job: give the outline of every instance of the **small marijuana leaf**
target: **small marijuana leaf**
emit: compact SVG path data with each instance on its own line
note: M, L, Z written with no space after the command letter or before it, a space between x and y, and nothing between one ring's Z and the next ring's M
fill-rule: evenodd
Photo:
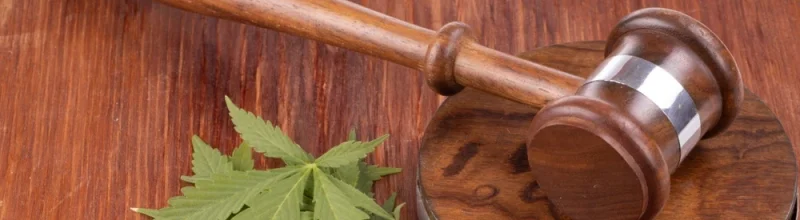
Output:
M335 169L333 173L335 177L355 187L357 187L360 181L359 177L363 176L361 171L359 168L360 163L364 163L362 158L361 160L347 164ZM348 135L347 141L357 141L356 129L351 129Z
M253 198L246 203L249 207L231 219L235 220L264 219L273 219L277 220L284 219L301 219L301 213L300 205L303 199L303 192L310 173L312 169L308 167L304 167L295 171L288 177L274 183L274 187L271 187L268 191Z
M395 202L397 194L398 193L392 193L390 197L385 200L382 206L382 207L385 211L389 212L393 211L393 210L395 206Z
M314 212L310 211L303 211L301 214L301 218L299 219L304 220L313 220Z
M401 172L402 170L401 168L387 167L379 167L374 165L371 165L367 166L367 172L366 172L370 179L370 180L377 181L375 180L380 180L382 176L390 175L393 174Z
M333 175L337 178L341 180L354 187L356 187L359 180L359 177L361 173L359 169L358 165L361 161L361 160L354 162L342 166L333 170Z
M348 135L348 139L346 140L351 141L357 141L357 136L356 129L351 129Z
M359 176L357 180L356 188L368 195L372 197L372 192L373 182L381 179L382 176L390 175L392 174L399 173L402 169L398 168L388 167L379 167L372 165L368 165L362 161L358 163L359 172Z
M404 207L405 203L402 203L400 204L394 208L393 215L394 218L396 219L400 219L401 215L402 208Z
M376 204L374 200L350 185L348 185L340 180L335 178L328 178L333 182L335 186L343 192L350 200L352 204L369 212L385 218L386 219L393 219L391 215Z
M133 210L150 216L156 219L200 219L223 220L240 211L245 203L269 187L274 182L282 180L290 176L296 172L297 167L286 167L267 171L250 171L246 172L238 171L233 171L226 173L222 173L212 174L210 178L197 180L194 187L185 187L181 190L183 195L171 198L168 202L170 206L159 210L139 209Z
M388 135L384 135L372 141L368 142L348 141L338 145L321 156L314 161L318 166L324 167L335 168L351 163L356 162L364 157L371 152L386 139L388 138Z
M359 178L357 182L356 187L358 189L362 192L371 197L373 196L372 190L374 181L371 179L368 173L368 166L366 162L362 161L358 163L359 172Z
M286 164L295 165L311 163L313 160L310 155L304 152L302 148L289 139L289 137L283 134L279 128L272 125L269 121L265 122L262 118L237 107L226 95L225 99L236 131L241 134L242 139L251 144L254 149L268 157L276 157L282 159Z
M195 135L192 138L193 151L192 170L195 175L191 177L182 177L183 180L192 183L200 179L206 179L213 174L229 172L233 170L233 165L228 161L228 157L221 154L218 150L213 148L202 140L202 139Z
M351 220L380 219L393 220L399 218L401 205L394 207L395 194L380 207L372 197L372 183L385 175L396 173L401 169L370 166L363 159L386 139L386 135L369 142L356 141L356 130L350 131L349 140L331 149L316 160L269 122L239 108L226 97L231 117L244 142L229 157L205 143L197 135L192 138L193 149L192 160L194 176L181 178L195 185L180 189L183 195L170 198L168 207L157 210L132 208L132 210L158 219L209 220L245 220L256 219L279 220ZM289 166L265 171L254 170L253 150L269 157L281 158Z
M232 164L234 170L242 171L246 171L253 170L254 165L254 161L252 157L252 148L245 142L244 142L232 152L232 156L230 157L230 161Z
M314 219L327 220L369 219L369 215L356 207L362 208L362 209L390 220L395 219L379 206L373 200L351 186L325 173L321 170L317 168L314 173L315 187L314 191L315 205Z
M315 204L314 211L314 219L323 220L339 220L362 219L366 219L370 217L367 214L356 208L348 199L344 193L339 190L321 170L315 168L314 173L314 200Z
M394 209L395 211L395 202L397 194L396 193L392 193L390 197L386 199L381 207L387 212L393 212ZM373 217L369 219L371 220L380 220L382 219L377 216L371 216ZM395 219L399 219L399 214L398 214L394 216ZM400 207L403 205L401 204L402 205L398 207Z

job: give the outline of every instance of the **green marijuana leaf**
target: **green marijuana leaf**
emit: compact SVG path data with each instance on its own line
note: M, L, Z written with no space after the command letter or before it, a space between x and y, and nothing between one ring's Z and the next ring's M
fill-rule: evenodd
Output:
M196 182L194 187L184 187L181 191L184 196L173 197L168 202L170 206L159 210L139 209L135 211L148 215L156 219L204 219L223 220L240 211L246 202L250 200L261 192L269 187L272 183L283 179L296 173L297 167L287 167L268 171L250 171L246 172L238 171L233 171L226 173L222 173L212 174L209 179L201 179Z
M338 145L316 159L315 163L319 166L324 167L336 168L351 163L356 162L360 159L366 157L367 153L374 151L376 147L389 137L387 134L369 142L348 141Z
M234 170L242 171L246 171L253 170L254 165L254 161L252 157L252 149L245 141L241 145L232 152L232 156L230 157L230 161L232 164Z
M277 220L286 219L301 219L300 205L303 199L303 193L307 179L312 169L310 168L302 168L297 170L290 176L274 183L274 187L270 188L268 192L263 193L255 197L246 203L250 207L236 215L232 220L263 219Z
M351 129L348 135L348 139L346 140L351 141L357 141L357 134L355 129Z
M360 168L362 162L366 167L366 163L361 159L359 161L347 164L338 168L334 169L334 176L343 181L357 188L360 182L363 185L365 181L360 178L364 175ZM356 129L351 129L351 131L349 132L347 141L357 141ZM364 193L371 193L371 184L370 189Z
M316 169L314 173L315 186L314 191L315 206L314 219L323 220L340 220L363 219L370 218L367 214L356 208L348 199L343 192L340 191L321 170Z
M390 175L393 174L398 173L402 171L403 170L399 168L389 167L380 167L372 165L368 166L367 167L367 174L370 179L371 180L375 181L376 180L380 180L382 176Z
M266 122L261 118L238 107L226 96L226 102L233 122L235 126L235 130L240 133L242 138L251 145L258 152L263 153L268 157L274 157L281 158L286 164L293 165L306 164L313 161L309 154L305 153L302 148L289 139L278 127L273 126L270 122Z
M353 162L349 164L342 166L333 170L333 175L337 178L341 180L354 187L356 187L361 173L358 166L361 161Z
M372 186L372 182L379 180L384 176L398 173L403 169L390 167L380 167L372 165L367 165L363 159L356 162L344 165L334 170L334 176L350 185L354 186L371 197ZM356 141L356 132L354 128L349 132L348 141Z
M392 193L390 197L383 203L382 207L385 211L389 212L393 211L393 209L395 206L395 202L397 194L398 193Z
M299 219L304 220L313 220L314 213L310 211L303 211L301 214L301 218Z
M382 209L382 207L377 205L374 200L358 190L336 178L330 178L331 182L347 196L352 204L365 210L369 212L388 219L393 219L389 213Z
M379 206L370 198L364 194L343 182L325 173L319 169L315 169L314 175L315 183L314 195L316 204L315 209L314 218L322 220L357 219L368 219L369 215L356 207L362 208L367 211L390 220L394 218Z
M386 199L381 207L387 212L396 212L393 217L396 219L399 219L399 211L398 209L404 204L401 204L396 210L395 208L395 202L397 194L396 193L392 193L390 197ZM371 216L373 217L369 219L372 220L380 220L382 219L377 217L379 216Z
M399 172L403 169L398 168L388 167L379 167L372 165L368 165L362 161L358 163L359 172L359 176L357 180L356 188L368 195L372 197L372 192L373 182L381 179L382 176L390 175Z
M372 192L373 184L374 181L370 179L368 172L368 165L364 162L363 161L358 163L359 172L359 178L357 182L356 187L358 189L362 192L370 196L371 197L373 196Z
M368 165L364 158L386 139L386 135L369 142L356 141L356 131L352 130L347 141L334 147L317 159L292 141L271 123L237 107L226 96L226 101L236 130L240 133L244 142L232 152L230 157L224 155L196 136L192 138L193 153L192 168L194 176L180 178L195 185L181 188L182 195L168 199L168 206L158 210L133 208L133 211L161 220L253 220L257 219L278 220L378 220L382 219L391 220L399 218L401 204L395 207L395 193L381 207L374 201L372 191L373 182L379 179L383 176L400 172L400 168L390 168ZM254 170L253 150L269 157L281 158L288 166L264 171Z
M406 203L402 203L395 207L394 211L393 212L393 216L395 219L399 219L401 215L401 211L405 204Z
M220 173L226 173L233 170L233 165L228 160L227 156L222 155L217 149L214 149L200 138L196 135L192 137L193 153L193 158L192 162L193 166L192 170L195 174L195 176L189 177L182 177L183 180L192 183L200 179L207 179L210 175Z

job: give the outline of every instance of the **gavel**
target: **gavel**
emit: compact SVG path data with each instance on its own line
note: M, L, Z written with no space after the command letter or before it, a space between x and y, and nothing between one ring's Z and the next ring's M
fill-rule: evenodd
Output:
M254 25L311 39L391 61L425 73L427 84L440 95L454 95L467 86L539 109L531 124L527 148L531 169L542 189L559 209L574 219L650 219L656 216L666 202L670 188L670 177L700 139L711 137L725 130L736 116L743 96L742 82L735 62L725 45L704 25L688 16L673 10L654 8L638 10L622 19L611 32L605 48L606 60L586 79L494 50L478 44L468 25L456 22L450 23L435 31L416 26L346 1L332 0L159 0L167 4L193 12Z

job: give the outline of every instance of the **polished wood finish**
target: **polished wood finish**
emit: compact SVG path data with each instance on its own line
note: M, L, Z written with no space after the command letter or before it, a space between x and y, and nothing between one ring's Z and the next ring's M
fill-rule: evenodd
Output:
M627 64L621 69L612 62L596 71L621 71L629 78L634 77L647 78L641 86L646 86L645 90L657 90L662 94L669 94L669 88L656 86L672 86L668 82L646 83L655 79L650 74L670 74L687 94L687 100L677 97L647 97L635 88L604 80L588 82L578 89L577 93L548 103L533 119L527 144L529 160L532 171L543 191L550 195L551 201L571 217L577 219L650 219L657 215L667 201L670 187L670 175L695 146L697 140L680 143L674 124L656 103L666 101L689 101L691 104L679 103L677 108L688 108L699 117L696 134L700 138L709 130L724 130L736 116L741 102L741 79L733 59L711 59L711 57L729 57L729 52L722 42L702 24L685 14L669 9L651 8L636 11L625 17L614 29L605 48L606 60L621 56L632 57L660 68L664 72L653 71L644 65ZM724 114L722 126L716 124Z
M683 83L691 95L696 100L704 125L703 129L704 137L710 137L724 131L737 116L743 97L742 81L737 64L724 43L709 29L705 25L689 16L683 16L682 12L671 10L646 9L634 12L622 19L611 32L606 47L606 55L615 52L626 54L638 54L675 74L678 79ZM651 42L640 42L648 46L633 46L624 51L613 51L620 44L625 43L626 39L636 32L656 32L664 37L675 39L656 39ZM664 50L671 51L665 55ZM646 37L631 40L637 41ZM707 79L708 75L714 79ZM723 103L719 103L719 97ZM653 49L658 52L652 53ZM711 83L707 81L716 81Z
M570 219L566 213L573 214L550 203L558 199L548 195L541 187L541 182L526 166L530 161L526 154L525 144L529 130L527 121L538 116L532 108L475 90L467 90L445 101L435 115L426 131L420 151L420 169L422 196L429 213L441 219ZM755 95L748 93L740 116L727 131L714 138L703 140L672 175L670 193L666 205L656 219L785 219L791 215L794 198L796 167L791 145L780 123L773 114ZM585 76L603 59L603 42L586 42L551 46L523 54L522 57ZM582 149L581 153L594 154L601 158L612 158L619 155L607 146L593 146L606 141L590 139L593 135L602 134L596 131L582 135L582 139L570 139L549 134L543 137L560 144L565 152L575 144ZM602 212L593 219L635 219L642 212L625 203L633 196L607 195L606 199L619 203L597 208L613 212ZM628 164L615 159L601 164L621 172L614 174L618 181L595 189L596 193L620 191L612 188L640 184L636 182L625 182L627 175L639 175L634 172L625 170ZM537 159L573 161L573 169L597 164L582 164L569 156ZM586 130L575 130L573 126L552 129L566 129L578 135ZM590 178L595 174L588 172L583 175ZM594 176L603 179L608 177Z
M403 219L416 219L414 192L417 150L423 130L441 98L425 86L425 77L415 70L343 49L261 28L187 12L150 0L0 0L0 183L0 219L146 219L130 211L129 207L163 207L169 197L179 195L181 184L177 176L190 174L190 135L196 133L228 153L239 141L229 122L222 98L226 94L244 107L278 123L297 142L316 156L345 137L350 127L358 126L363 137L375 137L388 132L393 136L369 159L381 165L404 167L404 172L376 183L377 199L383 201L392 191L398 191L400 200L406 203ZM644 7L666 7L685 12L706 24L726 42L738 63L746 84L777 114L791 140L800 140L800 77L797 73L800 57L792 54L800 48L795 18L800 17L800 7L794 0L694 1L677 0L639 1L564 0L560 1L442 0L354 1L360 5L436 31L449 21L459 21L471 26L477 43L511 54L557 43L605 39L619 19L632 11ZM259 166L278 166L275 161L258 159ZM586 58L538 54L568 60Z
M344 0L298 0L286 1L264 0L160 0L168 4L194 12L251 24L346 48L381 58L409 67L425 71L429 85L436 91L444 95L453 95L466 86L472 87L513 100L539 107L556 98L572 94L581 83L582 79L554 69L520 59L475 43L469 27L461 23L453 23L446 25L437 33L376 12Z
M662 151L675 151L678 145L665 146L665 142L659 142L647 132L647 128L672 128L664 116L658 114L660 110L642 95L629 88L608 83L592 83L582 88L577 95L556 100L537 114L529 131L528 154L531 170L543 192L548 194L551 201L571 217L577 219L650 219L656 215L665 202L669 193L669 174L668 159ZM640 123L632 114L643 115L647 120ZM601 92L589 96L582 91ZM665 132L674 136L675 132ZM662 132L667 129L657 129Z
M671 139L661 142L653 136L666 137L662 134L647 133L645 127L670 127L666 120L651 119L664 116L655 112L638 119L629 115L637 114L638 105L629 105L629 100L638 93L632 91L605 94L611 98L589 93L593 91L605 92L605 88L582 90L572 96L581 79L533 62L528 62L476 44L467 25L458 22L445 25L437 34L346 1L297 0L293 1L249 0L163 0L168 4L194 12L247 23L312 39L372 55L426 72L429 85L440 94L453 95L468 86L538 108L545 107L532 124L528 149L533 173L539 178L543 189L559 199L553 202L577 219L612 218L650 218L659 212L669 193L669 175L676 167L676 156L684 156L694 146L694 141L680 148L687 152L675 154L677 147ZM687 89L703 120L701 137L709 128L719 132L736 116L741 98L741 78L727 48L703 24L680 12L658 8L638 10L625 17L612 31L606 51L607 55L627 54L643 58L667 69ZM563 142L581 140L570 144L571 148L562 148ZM721 115L725 116L723 126L716 128ZM638 97L641 103L648 103L647 97ZM611 184L613 190L597 190ZM621 100L614 105L608 99ZM582 146L596 146L589 151ZM586 168L574 168L581 163ZM662 122L656 126L648 122ZM621 110L623 106L635 107ZM721 100L726 100L724 109Z

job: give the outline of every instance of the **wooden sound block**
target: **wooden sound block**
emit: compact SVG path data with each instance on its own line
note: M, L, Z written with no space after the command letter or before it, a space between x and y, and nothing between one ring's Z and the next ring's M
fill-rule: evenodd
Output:
M531 120L537 109L469 88L445 100L428 126L420 149L418 194L420 219L492 219L570 219L550 203L546 193L540 190L535 177L530 172L525 145ZM772 112L751 92L747 91L740 115L728 130L714 138L701 141L671 177L670 197L657 219L788 219L794 212L796 167L792 146L781 125ZM585 77L603 60L604 41L555 45L524 53L520 57Z

